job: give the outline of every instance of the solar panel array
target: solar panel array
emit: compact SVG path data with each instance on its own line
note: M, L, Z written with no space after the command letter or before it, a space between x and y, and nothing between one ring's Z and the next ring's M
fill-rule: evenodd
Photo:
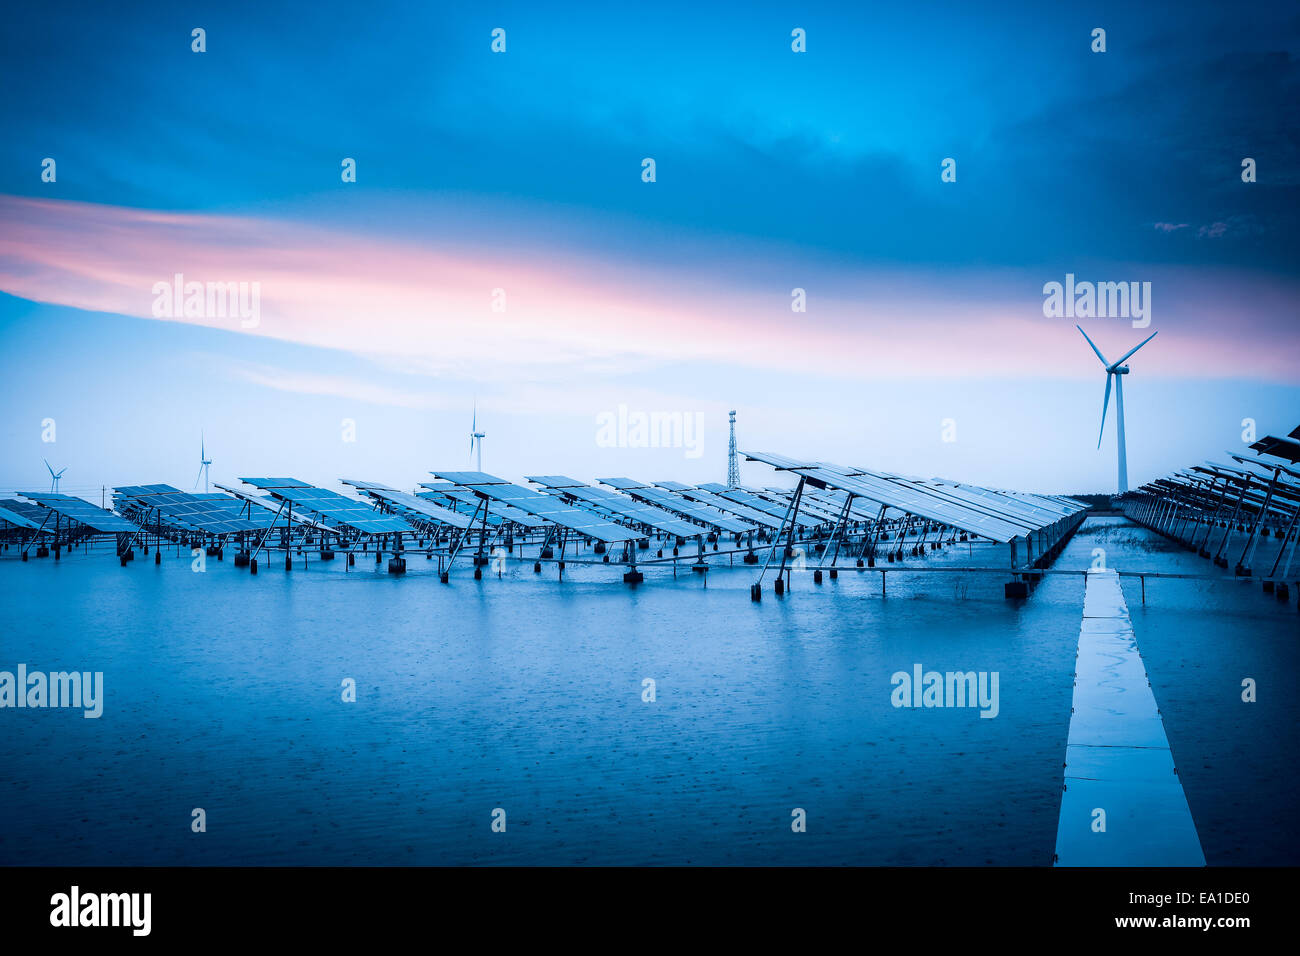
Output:
M276 497L290 502L295 509L303 510L320 516L329 524L347 527L365 534L415 533L408 522L398 516L378 513L364 502L290 478L240 478L244 482L269 492Z
M418 521L422 519L461 530L468 528L471 522L469 516L443 507L430 500L376 483L342 479L343 483L355 487L374 498L381 501Z
M801 512L806 505L819 515L826 516L832 521L838 520L850 495L833 489L822 490L806 486L802 494L800 505ZM861 503L854 499L850 505L848 516L849 520L874 521L879 517L879 506ZM765 489L764 494L775 496L778 502L788 504L793 497L794 491L789 489Z
M0 521L19 527L31 530L40 529L40 522L32 518L14 506L26 504L13 499L0 500ZM27 507L37 507L28 505Z
M36 502L40 505L98 532L105 533L133 533L140 530L136 524L111 512L94 505L83 499L58 493L32 492L19 492L22 496Z
M1018 499L982 487L920 479L906 479L896 476L888 476L887 480L903 486L928 492L945 501L952 502L977 512L1001 519L1022 529L1022 534L1027 534L1048 526L1065 515L1057 510L1048 510L1027 500ZM887 477L882 474L855 467L854 474Z
M827 465L813 470L809 475L839 488L897 508L924 519L948 525L998 541L1007 542L1025 534L1028 529L1019 524L989 513L985 510L961 503L952 496L938 494L902 479L892 479L836 465Z
M995 493L991 496L975 493L988 491L970 486L958 486L825 463L806 463L773 453L746 453L746 457L823 483L830 487L933 521L1002 542L1008 542L1054 523L1061 515L1050 513L1041 507Z
M698 486L700 490L710 493L753 511L766 515L768 519L777 518L776 526L779 528L788 511L788 504L779 504L769 499L739 488L730 488L717 482ZM808 520L809 516L801 504L799 524L806 526L815 523ZM808 509L812 517L824 518L819 511Z
M572 507L555 496L513 484L483 473L431 472L437 477L450 481L459 475L463 480L457 484L467 484L477 495L501 502L565 528L606 543L617 543L634 539L639 536L623 526L596 515L589 511Z
M935 480L936 486L950 486L989 504L994 507L1006 508L1021 516L1037 527L1049 524L1086 506L1079 504L1068 506L1057 500L1045 496L1001 491L957 482Z
M834 522L838 520L843 509L846 496L837 492L821 492L808 486L803 490L800 505L800 513L806 511L826 522ZM792 500L794 493L793 489L769 487L761 489L744 489L749 493L764 498L779 508L784 515ZM864 508L850 507L849 520L874 520L876 516L875 509L869 512Z
M686 499L665 490L626 478L605 478L598 481L633 497L680 515L705 526L726 532L741 533L754 530L752 525L715 508Z
M564 476L530 476L529 480L551 489L554 493L568 495L578 499L588 505L611 512L617 517L655 530L661 533L681 537L693 537L704 533L704 528L684 520L669 512L606 489L592 486Z
M263 530L272 523L273 516L259 512L254 518L243 515L244 505L237 499L222 493L189 494L166 484L118 487L114 489L115 503L120 510L135 512L136 519L148 523L159 521L187 531L219 535Z
M770 529L777 529L782 526L779 518L775 519L764 511L752 508L708 491L674 482L657 482L656 486L682 496L697 503L713 507L724 513L730 514L752 524Z
M431 483L420 483L428 492L420 493L417 497L434 501L445 501L450 505L461 505L466 507L460 513L472 514L483 500L467 489L448 483ZM546 523L543 519L498 501L488 500L487 505L487 522L495 527L506 521L530 529L543 528Z

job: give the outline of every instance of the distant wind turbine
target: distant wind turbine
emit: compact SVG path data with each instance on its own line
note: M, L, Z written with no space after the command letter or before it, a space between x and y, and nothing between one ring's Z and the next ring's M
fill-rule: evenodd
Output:
M59 481L66 470L66 466L56 473L50 465L47 459L43 460L52 478L50 491L53 493L58 493L58 485Z
M209 467L212 461L206 458L204 434L201 429L201 461L199 470L194 487L197 488L198 482L201 477L203 481L205 493L209 492L208 473Z
M1113 363L1109 362L1080 326L1076 325L1103 365L1107 374L1106 385L1098 447L1100 449L1105 423L1113 377L1116 391L1117 409L1118 492L1123 493L1128 490L1124 412L1122 384L1123 376L1129 373L1130 369L1122 364L1155 336L1159 332L1154 332L1148 337Z
M476 401L475 401L472 421L471 440L470 451L472 456L477 448L477 470L481 472L482 468L481 451L482 453L482 442L485 437L485 433L478 431L476 421Z

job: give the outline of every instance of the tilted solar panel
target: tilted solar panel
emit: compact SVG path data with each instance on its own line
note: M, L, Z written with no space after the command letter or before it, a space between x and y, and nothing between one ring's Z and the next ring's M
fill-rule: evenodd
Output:
M938 522L1002 542L1008 542L1026 533L1024 527L1016 522L989 514L987 508L935 493L934 489L916 486L905 479L882 477L837 465L800 463L779 454L746 452L747 459L764 462L782 470L788 470L836 488L929 520Z
M778 529L782 523L764 512L756 510L710 492L672 482L658 482L657 486L703 505L715 508L722 513L731 515L755 525L772 529ZM667 487L673 484L677 489Z
M378 483L342 479L343 483L350 485L364 491L372 497L408 514L423 519L463 530L471 525L469 516L441 506L430 500L408 493L399 491Z
M798 473L820 480L827 484L931 521L935 521L1002 542L1008 542L1024 533L1020 526L921 492L901 484L867 475L848 475L823 468L800 469Z
M488 499L501 502L560 526L606 543L617 543L634 539L639 536L622 525L602 518L589 511L572 507L555 496L520 486L478 472L454 473L430 472L440 478L461 483L455 476L463 476L475 493Z
M558 488L581 487L587 487L586 483L564 476L525 476L531 481L547 487Z
M551 487L556 493L571 496L591 506L603 509L624 520L640 524L665 534L681 537L693 537L703 533L705 529L684 520L669 512L606 489L594 487L563 476L535 476L528 479Z
M26 493L19 492L24 497L96 531L104 533L133 533L140 530L138 525L111 512L98 507L83 499L57 493L30 492Z
M262 511L250 516L243 515L245 506L240 499L219 492L191 493L178 490L168 485L145 485L114 488L114 498L119 510L130 513L135 519L152 526L155 522L169 525L180 530L218 535L263 530L273 522L273 515Z
M753 525L706 505L691 501L669 491L626 478L599 479L601 483L618 489L633 497L682 516L711 528L732 533L742 533L754 530Z
M430 471L434 476L458 485L470 487L479 485L498 484L510 484L506 480L481 472L460 471L450 472Z
M26 516L10 509L0 503L0 522L5 522L14 526L31 530L39 529L39 523Z
M413 533L415 529L405 520L397 516L379 513L365 503L326 489L322 489L294 479L240 479L269 491L274 496L290 503L294 508L318 515L330 524L342 525L365 534Z
M241 478L240 480L265 490L295 488L308 488L312 486L308 483L297 479L280 477L282 478Z
M430 498L435 501L444 500L450 504L459 505L461 513L472 515L482 499L469 489L446 483L421 483L421 486L431 490L416 496L422 498ZM487 519L489 524L495 526L505 522L510 522L529 529L537 529L545 526L546 522L540 518L502 502L489 500L487 504Z

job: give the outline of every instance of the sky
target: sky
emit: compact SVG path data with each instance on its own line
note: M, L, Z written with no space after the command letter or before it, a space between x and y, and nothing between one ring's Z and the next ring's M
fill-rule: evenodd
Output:
M92 497L118 483L194 484L202 436L216 480L287 474L336 488L340 477L411 487L431 470L467 468L472 415L483 432L483 469L513 479L533 474L718 482L726 477L727 410L737 409L740 448L1049 493L1112 491L1115 485L1114 401L1098 448L1105 374L1075 322L1113 359L1159 332L1127 365L1125 408L1131 485L1243 447L1250 432L1284 434L1300 423L1300 8L1290 5L1089 3L747 4L743 12L674 2L612 10L607 4L226 4L18 7L0 34L0 291L0 491L47 489L44 459L68 470L61 489ZM1148 306L1145 317L1045 315L1045 283L1135 282ZM177 274L184 282L246 284L248 316L166 309ZM638 433L601 427L639 413L685 424L668 447L639 447ZM763 465L744 464L745 484L785 483Z

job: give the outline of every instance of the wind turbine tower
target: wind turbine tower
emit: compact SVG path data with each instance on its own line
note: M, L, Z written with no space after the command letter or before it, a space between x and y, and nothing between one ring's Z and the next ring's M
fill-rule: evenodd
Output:
M1129 374L1130 368L1122 364L1159 333L1155 332L1113 363L1109 362L1080 326L1075 325L1101 361L1107 375L1098 448L1101 446L1113 377L1116 392L1117 408L1117 425L1118 493L1125 493L1128 489L1123 394L1122 386L1123 376Z
M727 484L729 488L739 488L740 481L739 465L735 434L736 411L732 409L729 413L730 434L728 456L728 471Z
M482 447L482 442L485 437L485 433L481 432L477 429L476 418L476 403L475 401L472 420L471 441L470 450L472 455L477 449L477 459L476 470L482 472L482 461L481 457Z
M201 461L199 470L194 487L197 488L199 478L203 478L205 494L209 492L209 484L208 479L209 467L212 461L206 458L205 443L203 432L201 430Z

